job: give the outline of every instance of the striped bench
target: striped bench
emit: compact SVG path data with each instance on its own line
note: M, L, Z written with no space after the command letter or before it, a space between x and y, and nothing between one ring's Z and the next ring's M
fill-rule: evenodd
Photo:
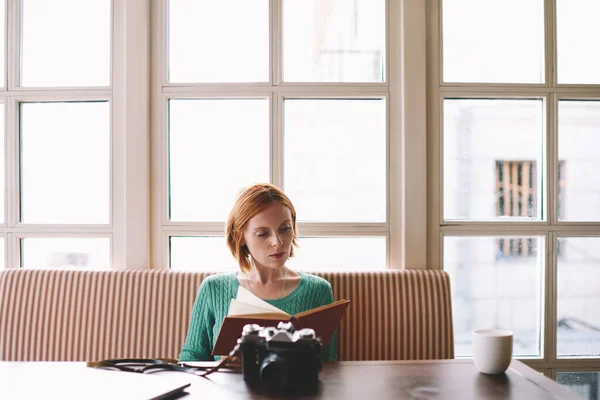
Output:
M0 271L0 361L78 361L128 357L155 357L176 358L185 339L194 298L201 281L210 274L159 270L122 270L100 271L70 270L31 270L7 269ZM443 271L394 270L378 272L316 272L331 283L336 298L350 299L352 303L339 329L339 360L387 360L448 359L454 357L449 278Z

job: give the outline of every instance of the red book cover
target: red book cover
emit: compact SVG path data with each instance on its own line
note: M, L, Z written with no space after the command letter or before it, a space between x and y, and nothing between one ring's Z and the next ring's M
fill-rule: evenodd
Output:
M225 318L219 332L212 354L221 356L228 355L232 351L241 335L243 328L246 324L257 324L264 327L276 327L279 322L287 322L291 321L296 329L300 329L309 328L314 329L317 337L321 338L323 345L327 345L340 323L350 302L349 300L340 300L333 303L319 307L291 316L283 312L268 312L252 314L230 315Z

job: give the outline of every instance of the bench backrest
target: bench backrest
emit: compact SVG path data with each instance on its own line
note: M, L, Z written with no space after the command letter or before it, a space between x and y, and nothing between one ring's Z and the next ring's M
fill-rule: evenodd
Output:
M7 269L0 272L0 361L79 361L129 357L133 358L152 357L177 358L186 335L193 302L200 284L210 273L157 270L112 270L108 271ZM331 283L336 299L345 298L353 301L339 329L339 360L442 359L454 357L449 279L446 273L439 271L394 270L382 272L316 272Z

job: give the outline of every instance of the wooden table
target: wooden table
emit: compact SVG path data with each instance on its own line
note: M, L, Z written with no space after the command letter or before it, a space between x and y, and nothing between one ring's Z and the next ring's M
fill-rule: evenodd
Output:
M320 375L320 385L317 392L310 395L296 396L287 396L287 398L362 399L372 400L389 399L449 399L453 400L488 399L522 399L526 400L581 399L576 394L518 361L513 361L505 374L495 376L480 374L475 368L471 360L445 360L441 361L398 361L344 362L325 364ZM266 399L279 397L249 387L243 380L240 372L218 372L204 378L186 374L169 372L165 375L176 374L178 379L184 376L190 379L192 386L186 390L189 394L179 398L184 400L207 399ZM75 368L86 368L84 363L30 363L32 368L46 365L49 373L67 374ZM2 373L2 364L8 363L0 363L0 376Z
M578 395L515 359L505 374L493 376L479 373L471 360L444 360L442 361L383 361L361 362L339 362L325 365L320 375L321 384L318 391L308 398L347 399L447 399L453 400L486 399L522 399L526 400L557 399L580 399ZM211 374L210 381L220 390L214 394L234 399L250 398L255 399L265 399L275 397L250 389L239 376L232 373ZM200 399L207 386L194 384L190 392L193 396L187 396L183 399Z

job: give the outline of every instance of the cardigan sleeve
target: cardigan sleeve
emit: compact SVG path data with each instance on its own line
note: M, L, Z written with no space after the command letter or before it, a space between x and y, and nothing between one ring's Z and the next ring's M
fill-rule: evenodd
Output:
M215 323L214 302L212 290L211 279L207 278L201 284L194 303L189 326L187 336L179 357L179 361L213 361L214 357L211 355L212 349L212 344L211 336L213 327Z

